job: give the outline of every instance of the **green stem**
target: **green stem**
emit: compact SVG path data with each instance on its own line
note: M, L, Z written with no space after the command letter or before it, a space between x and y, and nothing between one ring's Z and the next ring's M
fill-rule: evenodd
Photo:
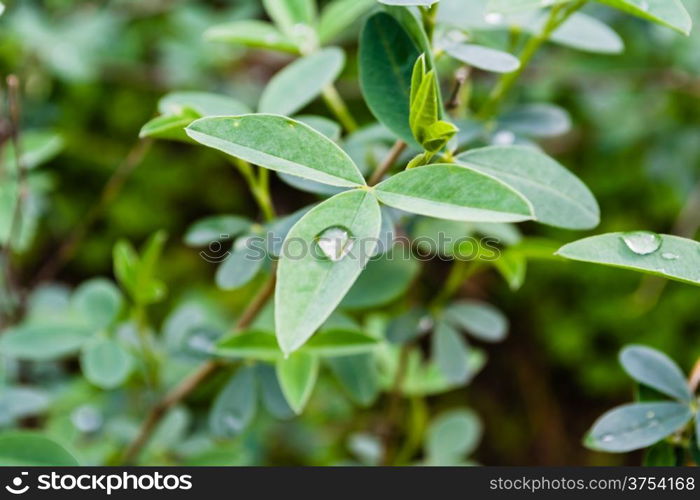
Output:
M406 465L410 464L412 459L420 449L424 440L424 436L427 426L429 413L425 398L416 396L410 399L410 418L407 436L394 461L394 465Z
M353 117L344 101L333 84L331 84L324 88L322 95L326 104L343 126L347 132L352 133L358 129L357 123Z
M269 189L269 173L267 169L260 167L258 173L257 177L254 167L249 163L236 157L233 162L247 183L252 195L260 209L265 220L269 221L274 219L275 213Z
M429 41L432 43L435 29L437 21L437 13L439 5L439 2L437 2L432 5L428 7L421 6L420 9L423 25Z
M464 281L473 275L480 267L478 262L468 261L469 260L456 259L447 277L440 293L431 301L430 310L440 310L450 298L458 292Z
M505 98L509 93L543 43L547 41L553 32L563 24L572 14L578 10L585 4L587 0L579 0L570 5L562 4L558 4L551 9L550 14L540 33L530 38L519 56L520 66L518 70L503 75L491 93L488 99L479 112L477 116L483 121L489 120L497 114Z
M152 348L152 338L148 328L148 321L145 307L141 305L135 305L132 313L138 336L141 348L145 370L146 380L152 390L157 390L159 383L159 360L157 355Z

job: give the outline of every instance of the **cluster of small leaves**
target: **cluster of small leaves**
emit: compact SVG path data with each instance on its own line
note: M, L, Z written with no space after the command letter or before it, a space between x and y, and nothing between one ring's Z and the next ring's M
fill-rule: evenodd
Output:
M643 346L633 345L625 348L620 355L620 362L625 370L639 385L637 396L638 402L618 407L601 416L594 424L584 441L587 446L593 449L610 452L625 452L650 447L647 460L650 465L684 465L686 459L682 451L687 450L695 463L700 459L700 447L697 442L700 431L700 415L698 411L698 400L680 368L669 358L659 351Z

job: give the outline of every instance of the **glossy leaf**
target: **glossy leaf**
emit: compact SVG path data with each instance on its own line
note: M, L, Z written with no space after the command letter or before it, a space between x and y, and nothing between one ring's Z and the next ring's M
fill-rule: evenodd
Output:
M276 365L277 374L280 385L287 401L296 414L300 414L306 405L310 397L316 382L319 370L319 363L318 358L313 355L299 352L291 355L287 358L279 360Z
M83 350L81 357L81 365L83 373L88 381L104 389L112 389L118 387L126 380L130 373L132 368L132 357L120 344L113 340L102 339L86 345Z
M564 246L558 250L557 255L568 259L634 270L696 285L700 285L700 243L692 240L670 235L651 235L650 238L659 237L659 243L655 250L649 253L637 253L625 243L625 239L638 233L610 233L591 237L576 241Z
M637 381L681 401L688 403L694 399L687 381L678 365L663 353L649 347L638 345L624 347L620 354L620 362L627 373Z
M550 157L532 148L513 146L495 146L468 151L458 156L459 163L496 178L507 184L527 198L534 208L535 219L542 223L570 229L587 229L597 226L600 216L598 205L594 197L585 185L574 175Z
M511 54L495 49L474 44L460 43L447 47L446 52L454 58L466 64L483 70L500 73L508 73L517 70L520 66L519 60Z
M498 342L502 340L506 337L508 328L508 320L499 310L489 304L473 300L463 300L450 304L445 311L445 320L454 326L463 329L479 340L490 342Z
M79 466L77 460L61 446L52 440L36 433L23 431L0 434L0 466Z
M292 53L298 53L298 48L295 42L272 25L266 22L257 20L241 20L214 26L206 30L204 34L205 39L216 42L224 42L243 45L248 47L268 49Z
M680 0L598 0L599 2L631 14L674 29L684 34L689 34L692 26L692 21L690 16Z
M277 338L283 351L289 353L301 347L331 314L359 276L375 247L381 223L381 213L376 198L365 191L354 190L337 195L315 207L299 220L289 233L285 242L285 248L278 265L275 299L275 321ZM319 244L325 230L336 229L347 237L344 246L345 256L329 258Z
M230 379L214 401L209 417L209 427L214 435L220 437L234 437L241 433L250 423L255 415L256 407L256 387L255 366L246 366L239 369Z
M395 175L376 186L376 195L384 204L410 212L428 216L452 220L492 222L514 222L532 219L532 212L529 203L517 192L493 177L460 166L447 164L435 164L407 170Z
M299 59L290 64L274 76L266 86L259 103L259 112L264 113L273 113L290 116L303 108L321 94L324 88L333 82L341 72L345 63L345 56L342 50L336 47L329 47Z
M263 167L334 186L352 187L365 184L364 178L350 158L333 142L307 125L291 119L276 115L262 114L254 114L235 117L220 117L204 118L196 121L187 128L188 135L198 142Z
M671 402L650 402L624 405L609 411L599 418L592 427L585 439L586 446L596 450L611 452L626 452L650 446L687 424L693 414L687 405Z
M409 35L397 20L387 13L380 12L373 15L366 21L361 34L359 60L360 82L365 101L375 117L390 130L405 142L414 143L409 121L411 78L414 65L420 54L419 49Z

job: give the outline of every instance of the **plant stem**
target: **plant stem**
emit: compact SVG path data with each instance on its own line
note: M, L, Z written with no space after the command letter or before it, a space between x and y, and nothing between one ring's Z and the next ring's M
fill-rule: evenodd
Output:
M253 197L261 211L265 220L269 221L275 218L275 213L269 190L269 173L267 169L260 166L257 177L253 166L249 163L243 160L233 157L232 161L246 181Z
M137 141L124 159L117 167L105 185L97 202L74 228L68 237L54 254L53 258L47 261L37 274L33 281L34 285L44 281L50 281L74 255L79 245L90 229L103 214L106 209L117 197L123 188L128 178L141 163L153 144L152 138Z
M373 186L380 182L384 176L406 148L407 144L401 140L399 138L394 144L389 152L382 162L377 167L369 178L368 183L369 186Z
M352 133L358 129L357 123L350 112L346 104L337 90L335 86L332 83L323 89L322 96L326 104L333 113L338 119L348 133Z
M420 8L421 16L424 28L429 41L430 41L432 45L437 18L437 13L439 5L439 2L437 2L428 7L422 6Z
M160 422L170 410L191 393L202 383L218 370L221 365L220 360L209 360L201 365L198 369L167 393L163 399L152 408L141 427L137 436L127 449L119 462L126 465L133 464L137 461L142 450L146 445ZM274 292L276 278L275 269L272 269L271 275L253 298L235 325L235 330L241 330L249 326L266 304Z
M389 397L388 408L386 413L386 417L382 431L384 440L384 455L382 461L383 465L388 465L391 461L392 455L389 450L390 446L400 415L401 399L403 386L408 367L408 363L412 347L412 343L406 343L401 348L397 368Z
M532 59L543 43L547 41L553 32L563 24L571 15L582 7L586 2L586 0L579 0L568 6L565 4L558 4L551 8L549 16L544 25L540 33L530 38L523 49L519 57L520 67L516 71L502 75L486 102L476 116L485 122L497 114L504 100L509 93Z

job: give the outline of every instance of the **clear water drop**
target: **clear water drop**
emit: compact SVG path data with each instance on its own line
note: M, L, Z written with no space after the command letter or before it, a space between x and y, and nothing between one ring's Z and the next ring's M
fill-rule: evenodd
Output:
M648 411L646 414L646 418L650 419L654 418L656 414L652 411Z
M648 11L649 8L649 4L647 0L641 0L638 5L640 9L644 11Z
M609 442L614 440L614 436L611 434L606 434L601 437L601 441L604 442Z
M418 327L420 331L424 333L429 331L433 328L434 324L432 317L428 316L424 316L419 320Z
M660 248L662 241L661 237L657 234L647 231L636 231L634 232L625 233L622 238L626 246L633 252L638 255L648 255L654 253Z
M100 429L103 424L103 417L99 409L91 405L84 405L77 408L71 415L71 421L75 427L75 428L84 433L90 433L95 432Z
M497 132L492 139L492 143L496 145L511 145L515 143L516 137L514 133L510 131L506 130L502 130Z
M316 238L316 244L326 258L334 262L339 261L349 254L354 244L354 240L351 233L347 228L340 226L332 226L321 232Z
M675 260L679 259L679 256L673 253L669 252L663 252L661 256L662 256L663 259L668 260Z
M652 420L648 423L648 427L650 428L655 427L659 425L659 421L657 420Z

